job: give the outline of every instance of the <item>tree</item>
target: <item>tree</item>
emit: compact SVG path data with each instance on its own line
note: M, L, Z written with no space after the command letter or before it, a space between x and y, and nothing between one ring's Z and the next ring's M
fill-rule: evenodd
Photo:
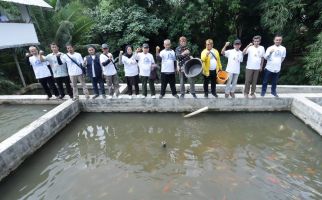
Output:
M309 52L304 58L306 63L305 66L306 72L306 76L309 77L310 81L311 84L316 85L322 85L322 31L317 37L317 38L316 42L311 45L308 46Z
M35 25L38 36L41 43L41 48L47 48L51 42L56 42L59 46L63 47L68 43L79 44L83 44L89 41L89 36L88 34L93 23L91 19L86 13L83 4L77 1L75 1L65 5L64 7L57 6L54 4L51 6L56 7L57 11L53 12L44 11L38 8L32 8L31 11L32 20ZM52 3L58 3L62 1L53 1Z
M134 4L133 6L122 7L109 11L106 8L106 4L102 3L100 6L91 12L91 15L95 21L94 25L92 28L92 35L96 36L96 41L100 43L108 42L112 48L117 48L122 47L127 44L131 44L135 46L139 46L143 43L149 41L149 38L154 37L158 35L158 31L163 24L163 20L159 19L155 15L147 13L146 9Z

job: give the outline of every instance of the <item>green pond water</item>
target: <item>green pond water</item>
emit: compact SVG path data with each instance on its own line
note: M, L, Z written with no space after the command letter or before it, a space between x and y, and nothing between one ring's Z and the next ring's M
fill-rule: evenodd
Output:
M95 200L99 199L120 200L132 199L139 200L172 199L179 200L219 200L314 199L318 200L322 199L322 138L290 113L205 113L185 120L182 113L81 113L78 117L26 161L14 172L0 183L0 199L4 200L23 199L88 199ZM166 148L162 147L161 142L166 140Z
M56 106L52 105L15 105L7 104L1 105L0 103L0 142L11 136L13 134L20 130L22 128L38 118L43 115L50 110ZM1 196L0 194L0 198L1 200Z

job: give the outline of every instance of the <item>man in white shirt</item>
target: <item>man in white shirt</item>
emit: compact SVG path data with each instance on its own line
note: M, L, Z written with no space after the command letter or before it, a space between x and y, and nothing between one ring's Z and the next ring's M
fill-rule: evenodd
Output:
M107 98L112 99L113 97L113 93L114 95L114 92L117 99L120 93L119 90L119 82L115 64L114 63L113 56L110 52L109 54L109 46L106 44L102 44L102 49L103 53L100 56L100 62L103 72L103 76L104 74L107 84L109 93L109 97Z
M50 46L52 53L48 54L46 57L46 59L49 63L53 73L54 78L58 86L58 90L60 95L60 99L64 98L65 94L63 85L64 83L68 94L71 97L69 98L73 98L73 94L72 89L70 83L70 77L69 79L66 63L64 63L61 65L58 64L57 55L62 53L59 52L59 48L56 43L52 43Z
M278 97L278 95L276 91L277 83L279 75L281 69L281 65L284 60L286 56L286 49L285 47L281 45L283 39L281 35L276 35L274 39L274 45L267 48L264 58L268 61L265 67L263 81L262 87L261 96L264 97L267 89L267 85L270 78L272 86L271 89L271 94L276 97Z
M62 55L58 54L57 61L58 59L58 64L62 65L60 64L66 63L73 89L73 99L74 101L78 99L79 99L77 83L78 80L81 83L83 90L84 95L85 93L86 99L90 98L88 90L86 85L85 78L85 72L82 67L83 61L81 54L74 51L74 47L70 44L67 44L66 46L68 53Z
M229 94L232 98L235 98L235 90L237 83L238 78L240 71L240 64L243 60L243 55L241 50L240 52L241 43L242 42L238 39L234 41L234 49L228 50L226 52L226 49L229 45L231 43L227 42L226 43L221 52L224 56L228 58L228 62L227 65L226 70L229 74L229 77L226 84L225 93L225 98L229 98Z
M156 67L154 59L151 53L149 53L149 45L146 43L144 43L142 47L143 47L143 52L139 52L140 50L140 48L139 47L136 51L136 58L138 61L139 71L140 77L141 75L142 87L142 94L141 98L146 98L147 94L147 84L149 81L149 86L151 93L151 98L155 99L155 91L154 78L152 78L150 77L151 73L151 71L156 69Z
M54 80L50 71L48 67L48 63L43 55L42 51L38 53L38 49L34 46L30 46L29 49L29 53L26 54L27 62L29 64L32 66L35 76L41 84L47 95L47 100L49 100L52 96L51 89L57 99L58 97L59 99L59 93L54 82Z
M175 51L177 60L177 70L179 74L180 84L180 98L183 99L185 95L186 91L185 90L185 80L187 79L190 84L190 92L194 99L195 98L196 100L197 97L195 93L195 82L194 78L190 77L186 77L184 73L184 69L185 63L191 59L192 57L190 50L187 44L187 38L183 36L182 35L179 39L179 45L176 49Z
M256 98L255 94L257 81L258 79L259 72L262 71L262 66L263 68L265 50L263 46L260 46L261 38L261 36L254 36L253 39L253 43L250 43L243 51L244 55L248 54L246 69L245 74L245 83L244 94L245 98L248 98L249 93L250 89L250 85L252 86L251 91L251 96L252 98Z
M94 97L93 95L92 99L96 99L99 95L100 92L104 100L106 97L105 93L104 82L102 76L102 68L100 64L100 56L98 53L97 55L95 49L93 46L89 46L88 49L89 56L88 54L84 59L84 65L86 66L87 72L87 76L91 79L94 92ZM99 92L98 86L99 84L100 90Z
M176 56L174 50L171 49L171 42L169 39L165 39L167 40L164 40L164 45L165 49L163 49L160 53L160 48L158 45L156 48L156 56L157 60L161 61L161 90L159 98L161 98L160 99L164 97L167 85L169 83L173 97L180 98L177 94L175 82L176 61Z

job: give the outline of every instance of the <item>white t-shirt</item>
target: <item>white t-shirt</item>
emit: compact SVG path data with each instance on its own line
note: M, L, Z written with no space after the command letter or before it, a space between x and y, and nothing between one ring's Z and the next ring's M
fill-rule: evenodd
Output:
M210 55L209 53L210 59L210 68L208 69L212 70L215 70L217 65L217 61L215 55L216 55L214 50L212 48Z
M152 54L149 53L145 54L142 52L137 54L136 58L139 62L138 63L140 72L140 76L144 76L149 77L150 75L152 64L156 63L155 62L153 57Z
M139 72L138 67L137 61L135 60L134 55L133 53L133 56L131 58L127 58L129 57L123 55L122 58L122 62L124 65L125 76L131 77L129 76L134 76L138 75Z
M57 57L55 54L51 53L46 56L46 59L49 63L53 72L53 74L55 78L68 76L68 73L66 63L64 63L61 65L58 64Z
M159 57L160 56L162 60L161 67L161 72L167 73L171 73L175 72L175 68L174 63L176 60L175 52L173 50L169 50L163 49L160 53Z
M261 66L261 61L265 54L265 50L263 46L259 46L256 48L255 46L251 46L247 49L246 53L248 56L246 68L249 69L255 70L259 70Z
M83 60L83 59L80 53L75 52L72 54L68 53L67 52L68 56L65 54L61 56L61 58L62 62L67 64L67 65L69 76L75 76L82 75L82 70L79 66L82 66ZM80 65L78 66L76 65L69 57L70 57L76 62Z
M43 62L37 57L35 56L31 56L30 58L29 56L29 61L32 66L36 79L42 79L40 78L50 77L51 75L49 68L47 66L49 63L47 61Z
M106 76L111 76L116 74L117 72L113 63L114 62L113 57L111 53L108 53L108 55L106 55L102 53L100 56L100 63L102 67L103 73ZM102 63L107 61L108 59L109 61L109 56L112 56L112 60L108 65L104 66L103 67Z
M228 63L226 69L226 71L230 73L239 74L240 72L240 64L243 60L243 56L242 51L238 50L237 52L235 49L233 49L225 51L225 57L229 58L228 59Z
M280 71L281 69L282 59L286 57L286 48L280 45L281 46L277 46L273 45L273 46L268 47L265 54L265 57L267 61L266 67L265 68L270 71L276 73ZM276 50L270 55L271 48L272 49Z

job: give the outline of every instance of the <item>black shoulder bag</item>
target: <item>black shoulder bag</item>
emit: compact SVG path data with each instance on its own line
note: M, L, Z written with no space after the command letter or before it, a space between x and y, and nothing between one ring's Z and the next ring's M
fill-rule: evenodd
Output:
M120 68L116 67L115 62L113 62L113 60L110 60L110 61L113 65L115 68L117 72L119 69ZM109 59L110 59L107 55L103 53L103 55L104 55ZM114 60L117 60L118 58L117 56L117 59Z
M82 71L85 76L86 74L86 68L82 66L79 64L67 54L66 54L72 62L78 66Z

